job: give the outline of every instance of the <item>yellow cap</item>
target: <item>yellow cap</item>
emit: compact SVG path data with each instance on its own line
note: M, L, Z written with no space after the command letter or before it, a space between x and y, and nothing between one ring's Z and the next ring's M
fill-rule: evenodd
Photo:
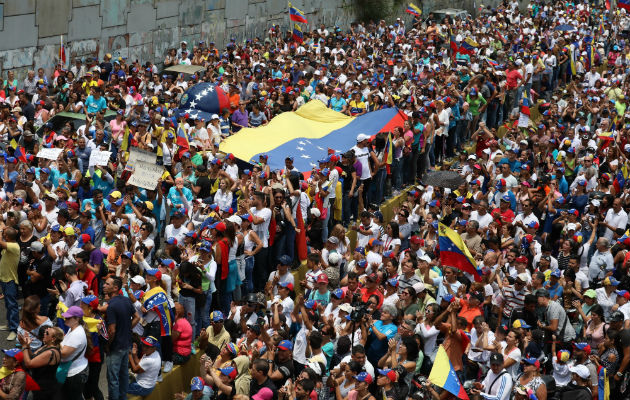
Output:
M68 236L73 236L75 235L75 231L73 227L66 227L64 230L65 235Z
M152 202L148 201L146 201L144 202L147 208L147 209L152 211L154 210L154 206Z
M109 196L115 199L120 199L122 196L121 192L119 191L113 191Z

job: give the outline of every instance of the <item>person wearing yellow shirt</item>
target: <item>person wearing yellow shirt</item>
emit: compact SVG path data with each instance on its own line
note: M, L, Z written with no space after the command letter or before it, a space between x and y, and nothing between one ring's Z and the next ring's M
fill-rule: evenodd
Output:
M10 332L7 338L8 342L16 339L19 322L19 306L17 302L18 290L18 274L17 270L20 257L20 248L17 242L18 236L18 231L10 227L5 227L0 230L0 246L1 250L0 267L0 286L4 295L5 305L7 316L8 326L1 326L0 330L9 330Z
M346 113L351 116L359 116L365 114L367 110L366 106L361 97L361 93L355 91L352 96L352 100L348 104Z
M97 81L92 79L92 73L88 72L85 76L85 82L83 82L82 87L88 97L90 94L91 88L96 87L98 87L98 83Z

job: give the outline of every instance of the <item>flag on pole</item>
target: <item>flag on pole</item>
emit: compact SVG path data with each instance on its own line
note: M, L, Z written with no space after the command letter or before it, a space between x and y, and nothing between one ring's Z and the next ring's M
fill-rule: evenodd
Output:
M66 66L66 54L65 47L63 41L63 35L61 35L60 38L59 60L59 62Z
M301 43L303 42L303 33L299 25L295 24L294 23L294 27L292 36L295 41Z
M422 14L422 10L417 6L413 3L410 2L407 9L406 8L406 12L418 17Z
M475 260L463 240L459 234L442 223L438 223L440 259L443 266L451 266L468 273L474 276L475 281L481 281L481 277L477 269Z
M435 357L435 360L429 376L430 382L442 388L451 393L460 399L468 400L469 398L453 367L443 346L440 345Z
M184 129L183 128L183 124L180 124L177 129L176 142L177 145L179 146L178 155L180 158L185 152L189 151L190 147L188 137Z
M391 165L393 162L393 145L392 140L391 133L392 132L388 133L386 144L384 150L383 159L386 163L386 165L387 173L390 174Z
M600 366L598 372L598 400L609 400L610 396L610 391L609 380L607 376L607 371L605 367Z
M296 22L304 23L308 23L307 19L305 17L304 12L303 12L295 7L294 8L290 2L289 1L288 6L289 6L290 20Z

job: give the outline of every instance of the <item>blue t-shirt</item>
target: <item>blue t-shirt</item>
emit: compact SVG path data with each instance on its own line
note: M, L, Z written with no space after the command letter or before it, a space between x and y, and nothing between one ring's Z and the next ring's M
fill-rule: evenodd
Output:
M333 96L330 100L330 106L332 110L339 112L341 112L343 108L347 103L346 100L341 97L338 99L334 97Z
M91 95L89 96L88 96L85 103L87 107L87 112L90 113L96 113L101 110L106 109L107 109L107 103L105 99L106 98L100 97L98 100L94 98L95 97Z
M366 354L369 360L376 360L376 362L388 351L388 341L393 338L394 338L397 333L397 327L394 323L385 324L380 319L374 323L374 327L387 337L383 340L379 340L374 333L372 329L370 329L368 341L369 345L366 350Z

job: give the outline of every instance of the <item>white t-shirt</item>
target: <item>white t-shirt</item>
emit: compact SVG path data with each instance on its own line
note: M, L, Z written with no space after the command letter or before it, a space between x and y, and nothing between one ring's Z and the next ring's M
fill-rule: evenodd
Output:
M62 358L62 362L73 360L76 356L76 360L73 361L68 372L68 378L76 375L83 371L88 365L88 361L85 355L87 347L87 337L84 329L80 325L66 334L60 346L68 346L75 349L68 357ZM81 355L77 357L80 353Z
M261 240L264 248L268 248L269 230L269 226L272 215L271 209L267 208L262 208L261 210L257 210L255 206L250 209L250 214L257 217L263 218L264 220L263 222L257 225L253 225L252 227L255 232Z
M354 146L352 149L355 153L357 160L361 163L362 167L361 175L359 180L365 180L371 177L371 173L369 165L369 150L366 148L359 148L358 146Z
M161 359L160 355L158 351L154 351L151 355L144 355L140 361L139 366L145 371L136 375L136 381L138 385L144 388L153 388L156 384L158 375L160 371L161 367Z

